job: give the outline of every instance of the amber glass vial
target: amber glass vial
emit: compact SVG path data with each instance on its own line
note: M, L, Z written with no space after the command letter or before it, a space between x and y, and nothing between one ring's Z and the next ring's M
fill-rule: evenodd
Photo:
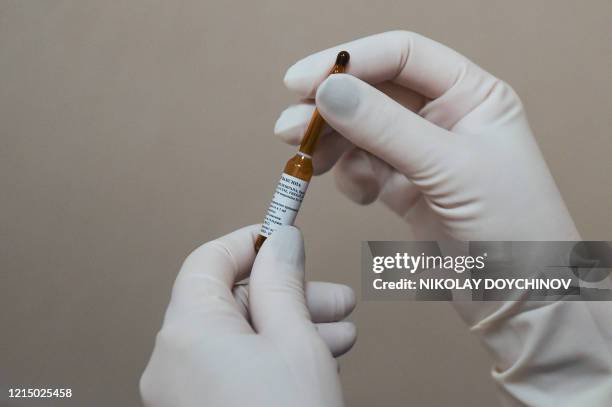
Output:
M285 225L292 225L298 212L309 182L313 174L312 158L319 137L324 124L323 120L316 107L302 139L298 152L286 164L258 236L255 243L255 250L258 251L266 239L279 227ZM349 53L342 50L337 56L336 61L329 74L344 73L350 58Z

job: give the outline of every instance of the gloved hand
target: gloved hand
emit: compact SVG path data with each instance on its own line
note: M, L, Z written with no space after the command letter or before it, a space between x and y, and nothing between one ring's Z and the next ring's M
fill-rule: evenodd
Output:
M286 72L285 84L304 98L315 97L320 113L335 131L321 137L314 161L315 171L321 174L339 160L335 174L339 189L354 201L364 204L379 199L411 224L417 239L448 238L463 240L578 240L579 236L530 130L523 107L517 95L508 85L449 48L417 34L398 31L371 36L312 55L298 62ZM289 107L276 122L275 132L287 142L298 143L314 106L312 102ZM332 75L320 85L336 53L343 48L350 52L349 74ZM391 98L371 84L390 94Z
M334 356L347 352L355 342L356 332L351 322L338 322L351 312L355 304L353 291L347 286L328 283L310 283L304 286L304 252L301 234L294 226L281 228L264 244L256 258L253 246L260 227L254 224L199 247L187 258L176 280L162 328L157 337L153 353L140 381L141 393L146 406L340 406L344 404ZM249 286L233 285L250 274Z
M414 33L395 31L367 37L314 54L296 63L286 72L285 85L307 101L286 109L276 123L275 133L289 143L298 144L315 103L330 128L321 138L314 157L315 173L323 173L335 165L335 178L339 189L356 202L365 204L380 200L409 223L416 238L422 240L580 240L579 235L531 132L521 101L512 88L456 52L434 41ZM612 330L607 323L612 313L609 306L592 303L540 303L530 306L525 303L507 302L503 303L456 303L455 307L490 350L494 360L493 376L504 390L504 398L509 404L556 405L561 401L576 405L598 405L604 400L612 400ZM352 54L347 73L324 77L340 49Z

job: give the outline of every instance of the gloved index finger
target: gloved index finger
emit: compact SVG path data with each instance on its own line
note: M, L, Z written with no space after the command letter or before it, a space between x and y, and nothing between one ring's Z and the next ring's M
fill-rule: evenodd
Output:
M259 230L260 225L250 225L206 243L195 250L189 255L182 266L180 274L186 275L199 274L206 274L218 280L228 287L228 289L232 288L234 282L246 277L250 271L256 254L254 248L254 241Z
M336 46L309 56L299 61L289 68L284 79L286 86L304 97L314 98L317 88L326 77L337 53L342 50L349 51L351 58L346 72L371 84L375 84L390 81L415 91L430 99L435 99L441 96L467 73L474 74L490 75L457 52L435 41L418 34L406 31L392 31L370 36Z
M236 328L240 330L250 330L249 325L241 314L232 294L232 288L235 282L245 278L250 272L255 256L254 244L260 225L253 225L238 230L201 246L189 255L185 261L174 284L171 301L165 318L198 319L192 322L200 326L208 324L215 324L221 328Z

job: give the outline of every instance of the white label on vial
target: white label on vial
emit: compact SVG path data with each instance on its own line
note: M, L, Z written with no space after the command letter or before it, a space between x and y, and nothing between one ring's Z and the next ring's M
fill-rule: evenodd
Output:
M283 173L277 187L262 226L260 233L262 236L269 237L275 230L284 225L292 225L296 217L305 193L308 186L308 182L287 174Z

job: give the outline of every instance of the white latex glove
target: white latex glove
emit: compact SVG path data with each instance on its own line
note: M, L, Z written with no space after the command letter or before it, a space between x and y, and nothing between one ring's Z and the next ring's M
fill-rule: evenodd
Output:
M491 75L458 53L434 41L414 33L395 31L372 36L334 47L303 59L290 68L285 77L286 86L308 101L288 108L277 121L274 132L287 142L298 143L314 106L312 98L316 96L316 106L331 128L321 139L314 158L315 173L323 173L335 165L336 185L352 200L364 204L380 200L409 223L417 240L580 240L579 235L535 141L519 98L509 85ZM559 405L601 405L612 400L612 311L608 303L531 303L455 303L461 315L484 341L494 357L493 376L501 386L504 398L509 404L546 406ZM347 50L351 56L347 74L324 78L339 50Z
M354 294L348 286L328 283L310 283L304 286L304 251L301 233L294 227L281 228L264 244L256 258L253 247L260 225L244 228L201 246L187 258L176 280L162 327L157 337L153 353L140 381L141 393L146 406L263 406L342 406L343 402L335 357L349 350L356 338L355 326L348 322L338 322L349 314L355 305ZM233 285L250 274L249 287Z

